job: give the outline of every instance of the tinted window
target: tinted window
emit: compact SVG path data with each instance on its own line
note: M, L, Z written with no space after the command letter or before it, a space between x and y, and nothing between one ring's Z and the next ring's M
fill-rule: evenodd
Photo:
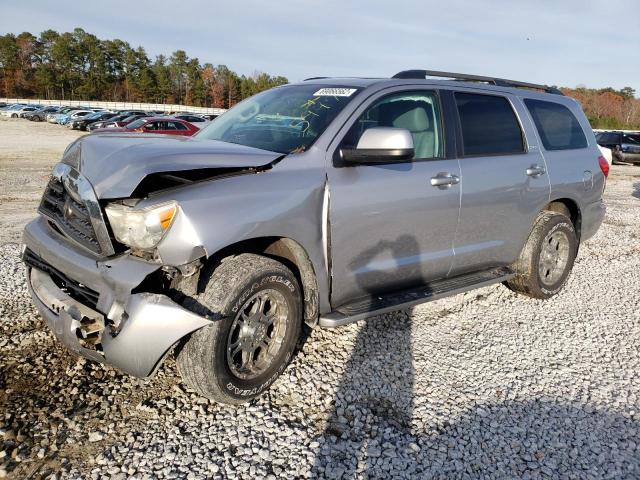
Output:
M546 150L555 150L578 149L587 147L587 141L583 131L575 117L568 108L558 103L529 99L525 99L524 102L530 112L542 141L543 145Z
M136 129L141 127L145 124L146 120L144 119L139 119L131 122L124 128L129 129Z
M596 136L596 138L598 143L602 145L609 144L619 143L619 135L615 133L601 133Z
M440 116L437 98L433 92L403 92L384 97L376 102L366 110L350 129L341 145L346 148L355 148L363 132L369 128L376 127L391 127L408 129L412 134L415 152L414 159L424 159L442 157L443 148L440 131Z
M516 116L510 104L506 98L498 96L462 93L456 93L455 95L461 126L463 141L464 155L483 155L519 153L524 151L522 132Z
M640 144L640 135L630 134L624 134L622 139L622 143L635 144Z

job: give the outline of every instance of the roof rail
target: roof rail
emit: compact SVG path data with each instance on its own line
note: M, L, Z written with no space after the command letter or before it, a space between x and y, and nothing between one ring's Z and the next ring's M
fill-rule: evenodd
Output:
M331 77L323 76L318 76L316 77L312 77L306 78L302 81L307 81L323 79L329 78Z
M557 87L523 82L493 77L457 73L426 70L406 70L396 74L391 78L400 79L423 79L427 77L438 77L449 78L457 80L484 82L498 86L508 87L523 88L542 90L548 93L562 95L563 94Z

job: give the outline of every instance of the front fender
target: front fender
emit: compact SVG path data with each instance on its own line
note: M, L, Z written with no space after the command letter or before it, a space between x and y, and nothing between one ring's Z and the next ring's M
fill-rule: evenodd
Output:
M265 237L283 237L292 239L304 248L315 270L320 299L320 311L329 309L328 298L329 285L323 245L322 212L326 177L324 168L311 166L301 158L287 158L268 171L208 180L156 195L142 202L140 207L174 199L179 205L179 211L173 226L157 248L163 264L174 266L183 265L203 256L209 257L223 249L240 242Z

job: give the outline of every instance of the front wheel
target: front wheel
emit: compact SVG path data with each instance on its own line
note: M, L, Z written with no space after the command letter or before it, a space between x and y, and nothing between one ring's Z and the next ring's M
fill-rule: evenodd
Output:
M574 227L569 217L564 214L550 211L542 211L538 216L528 239L514 268L516 275L505 284L514 291L535 298L546 299L558 293L564 285L573 266L577 252L578 242Z
M177 357L178 368L185 383L198 393L215 401L235 404L249 401L267 390L284 370L291 358L300 333L302 321L302 297L299 285L293 273L281 263L269 258L252 254L242 254L224 259L209 275L204 292L184 300L184 306L194 312L212 319L211 325L194 332L183 345Z

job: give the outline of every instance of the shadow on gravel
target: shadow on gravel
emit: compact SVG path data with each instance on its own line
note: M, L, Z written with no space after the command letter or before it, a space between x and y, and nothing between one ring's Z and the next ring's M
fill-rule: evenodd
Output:
M412 421L413 395L413 372L410 342L398 352L383 350L392 335L410 336L411 321L406 317L393 323L381 318L373 320L363 326L339 388L329 423L318 441L313 478L345 479L364 478L516 478L528 479L549 478L593 478L640 479L640 412L611 413L580 404L565 404L544 400L523 402L506 400L500 403L481 405L466 411L453 421L442 424ZM446 407L432 403L431 408L435 411Z
M638 182L633 184L633 189L632 196L636 198L640 199L640 182Z
M343 373L325 429L315 442L316 454L312 478L344 479L363 478L517 478L521 479L562 478L572 479L597 478L640 479L640 408L623 414L600 410L584 404L559 402L555 399L534 399L530 401L505 400L496 403L476 404L455 417L449 415L445 404L414 396L415 373L411 337L411 314L398 312L369 320L361 326L350 358ZM420 383L438 384L439 378L430 378L429 372L421 372ZM420 404L420 414L413 415L416 403ZM429 345L420 345L428 354Z

